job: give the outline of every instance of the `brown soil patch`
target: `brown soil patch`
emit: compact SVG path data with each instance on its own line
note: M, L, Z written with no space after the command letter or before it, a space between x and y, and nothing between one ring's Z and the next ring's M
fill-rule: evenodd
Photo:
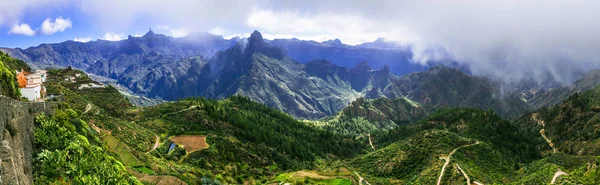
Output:
M127 170L130 172L140 181L147 182L158 185L187 185L187 183L178 178L174 176L164 175L159 175L157 176L140 173L133 170Z
M336 178L331 176L326 176L315 173L317 172L305 171L298 171L294 173L289 177L308 177L314 179L327 179Z
M169 140L177 144L182 145L183 145L187 153L188 153L203 149L210 147L209 146L206 141L206 136L194 135L183 135L179 136L171 137Z

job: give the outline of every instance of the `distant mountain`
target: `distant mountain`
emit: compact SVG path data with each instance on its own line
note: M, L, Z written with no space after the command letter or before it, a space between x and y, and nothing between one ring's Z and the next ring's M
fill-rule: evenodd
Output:
M600 85L600 69L591 70L584 74L580 80L576 81L572 84L565 86L561 86L549 89L543 89L527 100L527 103L531 105L536 109L537 109L558 104L564 101L569 97L577 93L581 93L592 89Z
M412 53L410 49L406 47L397 47L394 43L385 41L381 39L371 43L367 43L357 46L353 46L344 44L338 39L321 42L299 40L297 39L274 39L268 43L280 47L286 50L289 57L301 63L307 63L315 59L320 59L329 61L333 64L344 67L351 67L362 61L368 61L373 68L378 69L388 66L392 74L401 75L420 71L424 71L429 67L412 62Z
M100 40L87 43L82 43L69 41L57 44L46 44L26 49L2 49L12 55L37 65L51 65L72 66L100 76L109 77L136 94L156 99L175 100L195 96L201 96L213 99L223 99L237 94L249 97L256 101L286 112L298 118L306 118L315 119L336 114L351 102L363 96L369 99L383 97L393 99L402 98L419 103L426 112L441 107L469 106L497 111L502 116L514 116L529 110L522 100L510 94L502 94L499 84L480 77L470 76L458 70L446 67L435 67L424 72L416 72L426 67L409 62L411 54L408 50L388 48L386 41L380 40L360 46L346 46L338 40L327 41L322 43L294 40L274 40L267 43L257 30L249 38L241 40L237 38L226 40L221 37L208 34L193 34L183 38L172 38L150 31L142 37L130 37L126 40L114 42ZM394 66L405 71L401 73L415 72L401 78L393 74ZM331 60L322 60L318 58L331 58Z
M335 114L352 101L361 96L374 84L383 83L394 77L385 70L372 70L366 62L351 68L339 67L326 61L314 60L304 65L296 62L285 55L285 51L278 47L265 43L259 32L254 32L246 43L240 43L232 48L218 53L205 65L204 69L208 74L205 79L211 81L202 94L207 97L216 98L224 98L237 94L249 97L268 106L277 108L298 117L307 118L318 118Z
M54 44L43 44L39 46L25 49L20 49L0 48L0 50L5 52L14 57L41 66L70 66L88 71L92 69L96 72L110 75L112 77L119 77L127 70L133 68L142 68L147 71L152 70L149 67L159 62L166 63L172 63L183 57L202 56L209 58L216 52L230 47L239 41L239 37L228 40L221 37L205 33L191 34L182 38L176 38L170 37L160 34L156 34L151 30L142 37L137 37L129 36L128 39L117 42L101 40L85 43L70 41ZM159 58L165 60L157 61L152 58Z
M380 37L376 40L372 42L368 42L358 45L357 46L365 48L387 49L405 50L409 50L410 49L408 46L404 46L396 42L390 41Z
M493 110L503 117L515 117L531 109L528 104L524 102L517 96L513 94L503 92L502 85L498 82L490 80L486 78L474 76L470 76L456 69L440 66L430 68L427 72L414 73L397 78L386 86L381 86L374 88L366 94L365 98L373 98L384 97L393 99L403 97L419 103L427 112L442 107L474 107L486 110Z

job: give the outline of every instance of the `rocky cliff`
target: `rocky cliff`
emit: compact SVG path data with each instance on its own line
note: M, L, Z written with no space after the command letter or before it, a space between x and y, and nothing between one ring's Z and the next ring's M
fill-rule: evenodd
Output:
M0 184L12 184L27 185L32 184L33 180L32 171L32 161L33 151L34 131L35 127L34 125L35 117L41 113L48 114L53 114L56 106L55 102L41 103L28 103L20 102L5 96L0 95Z

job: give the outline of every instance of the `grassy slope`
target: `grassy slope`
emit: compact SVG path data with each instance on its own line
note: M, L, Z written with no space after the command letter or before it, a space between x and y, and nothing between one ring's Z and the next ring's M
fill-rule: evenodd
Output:
M207 135L207 141L210 148L186 155L182 162L205 169L212 169L211 173L244 179L249 177L260 178L271 176L281 170L313 168L317 159L332 159L350 157L363 151L367 147L351 139L320 130L307 126L285 114L242 97L235 96L228 99L219 101L200 99L190 99L177 102L167 103L148 108L144 111L138 124L151 128L164 135L198 134ZM161 152L162 148L158 148L157 152Z

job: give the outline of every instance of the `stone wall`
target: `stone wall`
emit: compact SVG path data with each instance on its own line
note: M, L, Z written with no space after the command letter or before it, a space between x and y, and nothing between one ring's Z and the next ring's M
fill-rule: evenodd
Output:
M53 114L57 104L54 102L28 103L20 102L5 96L0 95L0 184L9 184L28 185L33 183L32 168L33 149L34 131L35 127L34 122L36 116L42 113L49 114Z

